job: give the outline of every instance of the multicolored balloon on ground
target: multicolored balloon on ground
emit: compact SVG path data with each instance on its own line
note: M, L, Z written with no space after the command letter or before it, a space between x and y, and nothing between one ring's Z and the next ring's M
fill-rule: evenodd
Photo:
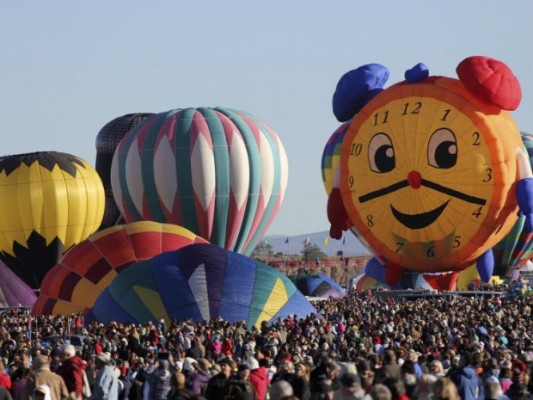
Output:
M259 326L264 321L268 322L279 317L284 318L291 314L303 317L316 311L309 301L299 292L289 278L272 267L240 254L209 244L194 244L177 251L168 252L144 262L134 265L120 273L96 301L93 308L85 316L86 321L98 321L105 324L111 321L139 323L164 319L207 321L220 317L230 322L245 321L248 327Z
M110 174L113 156L116 149L121 139L135 126L143 122L155 114L151 113L130 113L112 120L102 127L96 138L96 159L95 168L102 180L105 192L106 199L104 215L100 230L116 224L121 223L121 215L115 203L113 196L110 179Z
M327 275L323 273L306 273L291 277L291 279L300 292L306 296L326 298L332 297L333 298L343 298L346 294L346 290L340 285Z
M102 221L105 199L103 186L99 176L92 166L78 157L64 153L50 151L13 155L0 158L0 259L27 284L33 288L38 288L44 276L51 267L56 264L66 250L85 239L96 230Z
M250 114L225 108L189 108L161 113L151 118L145 123L132 129L121 141L114 155L111 174L112 191L117 204L125 221L151 220L181 225L219 246L245 254L250 254L265 232L277 213L285 193L288 177L288 160L283 146L278 136L267 124Z
M17 307L31 307L35 302L37 297L33 290L11 271L5 264L0 261L0 308Z
M517 221L509 233L498 243L493 247L493 251L495 259L495 267L494 274L503 277L512 276L514 271L522 268L533 255L533 232L526 230L526 219L524 215L520 215ZM531 164L533 167L533 136L522 132L521 136Z
M175 250L196 243L206 243L206 240L184 228L170 224L162 224L150 221L142 221L134 223L112 226L93 235L70 250L48 273L44 279L41 288L40 295L35 304L32 311L34 315L52 315L76 313L82 312L93 306L94 302L101 292L105 290L117 274L137 262L143 261L167 251Z

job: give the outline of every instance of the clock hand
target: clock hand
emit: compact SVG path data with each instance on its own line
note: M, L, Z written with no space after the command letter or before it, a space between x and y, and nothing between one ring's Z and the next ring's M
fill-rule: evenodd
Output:
M459 199L475 204L484 205L486 204L486 200L460 192L455 190L421 178L420 184L438 191L442 193L448 194ZM408 180L403 180L387 187L376 190L368 193L359 197L359 202L362 203L372 200L400 189L409 186Z
M382 188L366 194L359 197L360 204L365 202L393 192L402 188L409 186L408 180L403 180L393 184L387 187Z
M473 204L486 205L486 200L460 192L455 190L427 180L421 178L421 185L431 188L442 193L444 193Z

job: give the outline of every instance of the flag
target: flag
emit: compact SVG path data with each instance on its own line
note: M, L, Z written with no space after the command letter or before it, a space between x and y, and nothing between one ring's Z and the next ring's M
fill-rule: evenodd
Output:
M289 238L288 236L285 240L286 245L288 242L289 244Z
M324 246L328 246L329 242L329 238L326 236L325 238L324 236L323 242Z

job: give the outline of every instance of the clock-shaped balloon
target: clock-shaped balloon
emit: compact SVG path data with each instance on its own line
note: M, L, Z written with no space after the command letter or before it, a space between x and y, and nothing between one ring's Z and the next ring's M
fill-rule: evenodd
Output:
M405 73L406 80L384 89L389 73L385 67L378 64L369 64L347 73L340 79L333 97L333 112L340 121L351 121L342 143L339 166L340 171L339 186L331 191L328 201L328 216L332 226L330 233L334 238L346 228L346 219L354 226L386 268L386 283L395 283L404 271L431 272L459 271L476 262L482 279L488 282L495 266L491 250L510 230L516 221L519 209L526 214L531 230L532 208L531 200L532 186L531 169L517 125L508 111L516 109L520 103L521 92L518 80L504 63L487 57L476 56L465 59L456 67L459 79L430 75L426 66L420 63Z

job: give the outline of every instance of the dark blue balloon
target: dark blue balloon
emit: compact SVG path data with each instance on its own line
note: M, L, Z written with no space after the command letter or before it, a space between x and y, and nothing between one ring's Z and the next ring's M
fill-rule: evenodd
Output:
M383 87L389 77L389 70L381 64L367 64L346 73L342 76L337 85L333 98L333 112L338 121L344 122L350 120L366 104L377 94L384 89Z
M425 64L421 63L419 63L410 69L405 72L405 79L410 83L415 83L421 81L425 79L429 76L429 72L428 68Z

